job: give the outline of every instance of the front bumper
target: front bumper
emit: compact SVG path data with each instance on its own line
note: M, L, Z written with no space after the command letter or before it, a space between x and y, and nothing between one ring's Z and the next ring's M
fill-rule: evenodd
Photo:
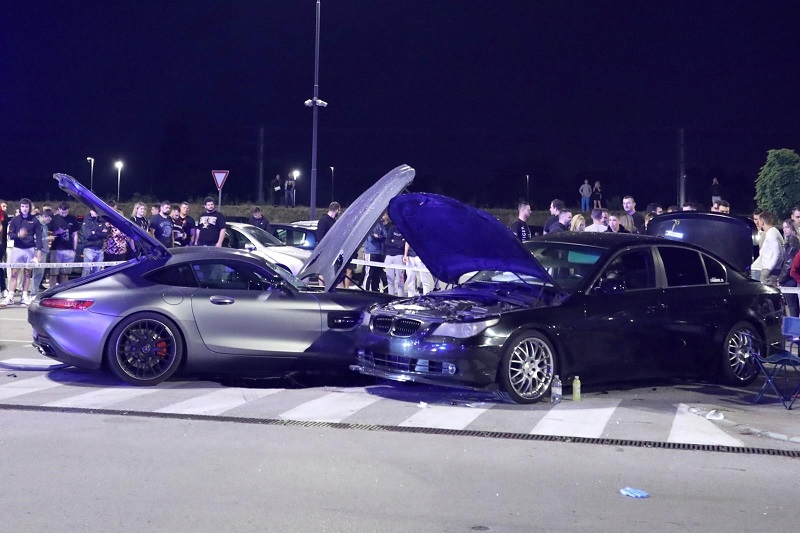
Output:
M361 329L356 357L357 361L350 368L363 374L396 381L411 381L436 385L480 389L497 389L496 376L502 347L495 339L480 336L467 339L457 339L441 337L401 338L377 334Z

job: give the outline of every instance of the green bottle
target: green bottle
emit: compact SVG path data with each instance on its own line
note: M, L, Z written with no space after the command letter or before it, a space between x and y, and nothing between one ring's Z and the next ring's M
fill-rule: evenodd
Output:
M581 401L581 383L580 379L578 375L573 377L572 390L573 401Z

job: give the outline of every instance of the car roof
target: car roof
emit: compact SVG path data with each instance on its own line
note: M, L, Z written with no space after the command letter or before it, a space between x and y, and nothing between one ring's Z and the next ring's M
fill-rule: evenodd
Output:
M685 244L683 243L677 243L658 237L637 234L606 232L573 232L568 231L564 232L551 233L543 236L533 237L529 242L561 242L575 244L593 245L608 248L620 247L637 244Z

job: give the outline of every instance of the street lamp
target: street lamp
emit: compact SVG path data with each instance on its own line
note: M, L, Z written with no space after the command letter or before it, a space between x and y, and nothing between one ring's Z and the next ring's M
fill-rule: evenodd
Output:
M312 149L310 207L310 215L312 219L315 219L317 173L316 163L317 155L317 135L318 113L319 107L326 107L328 103L318 98L319 80L319 53L320 31L320 0L316 1L316 27L315 50L314 85L313 98L305 101L305 105L312 108L313 112L312 127Z
M296 196L297 184L295 183L293 187L291 192L292 196L292 207L294 207L296 203ZM295 182L298 180L301 174L299 170L293 170L292 172L292 176Z
M120 200L120 188L121 174L121 170L123 167L123 162L118 160L115 164L115 166L118 171L118 185L117 198L117 202L121 201Z
M94 192L93 191L93 174L94 158L92 157L87 157L87 160L90 164L90 191Z
M330 167L331 171L331 202L335 201L334 194L334 167L332 166Z

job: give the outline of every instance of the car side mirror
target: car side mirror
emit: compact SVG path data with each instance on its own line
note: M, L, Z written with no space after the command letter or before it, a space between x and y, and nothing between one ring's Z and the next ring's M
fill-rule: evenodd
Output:
M244 245L244 249L248 252L254 252L256 249L255 245L254 245L251 243L247 243Z
M600 280L596 287L597 292L604 294L608 294L621 293L626 291L626 285L625 281L619 278L614 278L608 277Z

